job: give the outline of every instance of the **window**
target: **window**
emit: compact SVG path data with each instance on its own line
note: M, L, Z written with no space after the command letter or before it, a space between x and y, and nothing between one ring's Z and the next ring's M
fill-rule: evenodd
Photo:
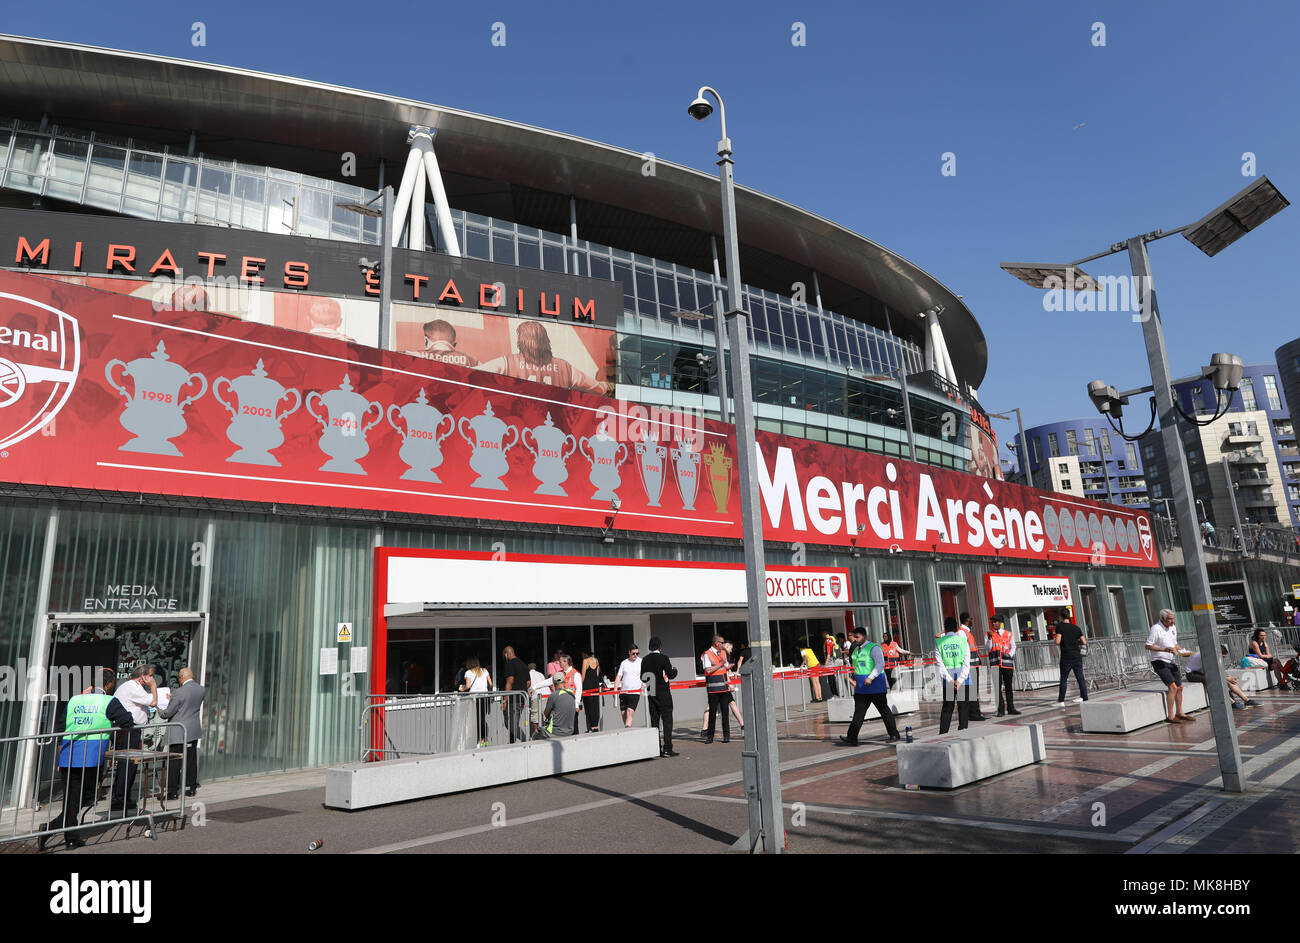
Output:
M1207 477L1204 471L1199 470L1192 473L1191 478L1193 485L1200 487L1206 486L1207 481Z
M1032 460L1034 466L1041 466L1041 454L1039 440L1036 438L1031 440Z
M1126 452L1127 464L1130 469L1136 468L1138 463L1137 458L1136 444L1131 443L1126 443Z
M1070 455L1078 455L1077 433L1072 429L1066 431L1066 436L1067 448Z
M1265 387L1269 410L1274 411L1280 411L1282 407L1278 391L1276 377L1272 375L1265 375L1263 379Z
M1048 433L1048 439L1049 455L1052 457L1058 457L1060 453L1058 445L1058 438L1056 433Z
M1199 414L1205 412L1205 402L1204 389L1202 385L1198 384L1192 388L1192 396L1194 411Z
M1061 486L1061 490L1068 491L1073 490L1071 481L1067 478L1062 480Z
M1059 472L1063 474L1068 473L1069 467L1068 463L1058 463L1058 468Z
M1252 411L1258 409L1252 378L1248 377L1242 377L1240 390L1243 403L1243 410Z
M1108 456L1112 454L1111 442L1108 429L1101 429L1102 451L1103 455Z

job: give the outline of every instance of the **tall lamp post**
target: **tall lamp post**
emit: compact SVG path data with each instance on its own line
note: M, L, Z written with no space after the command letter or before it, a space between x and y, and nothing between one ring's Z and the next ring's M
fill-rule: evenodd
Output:
M1156 292L1152 284L1147 244L1178 233L1211 257L1288 206L1289 202L1264 176L1198 221L1169 232L1158 230L1113 244L1108 250L1070 263L1045 265L1002 263L1002 269L1035 288L1078 290L1100 290L1096 280L1078 270L1078 265L1127 250L1133 277L1133 287L1139 297L1145 345L1152 378L1153 412L1158 411L1161 438L1170 475L1199 646L1207 679L1207 691L1223 786L1228 793L1246 791L1236 728L1227 703L1224 671L1220 657L1206 564L1199 538L1189 473L1177 426L1181 410L1175 401ZM1216 390L1233 389L1240 378L1240 361L1216 354L1208 371L1215 371ZM1118 416L1124 398L1099 380L1089 385L1089 395L1103 414Z
M746 688L752 701L752 712L745 728L745 741L742 755L745 793L749 810L748 849L768 853L782 853L785 848L784 826L772 686L772 659L768 611L763 531L758 492L751 376L748 349L747 314L744 310L735 209L732 150L725 123L725 106L717 91L705 85L687 109L692 118L703 121L713 113L713 107L703 96L708 92L719 104L722 137L718 145L726 265L728 309L725 314L728 333L741 507L741 523L746 576L749 639L754 656Z
M1030 465L1029 452L1020 408L1016 407L1006 412L1014 412L1019 430L1019 450L1018 459L1026 478L1027 487L1034 488L1034 482ZM1005 414L989 412L988 415L993 418L1009 421L1011 417Z
M366 259L361 260L362 270L377 269L380 280L380 304L378 334L378 347L387 351L390 346L392 282L389 276L391 270L394 235L392 230L393 222L394 192L392 186L385 186L380 193L365 204L349 202L338 203L338 207L369 217L381 217L381 256L378 266ZM382 199L381 209L372 204Z

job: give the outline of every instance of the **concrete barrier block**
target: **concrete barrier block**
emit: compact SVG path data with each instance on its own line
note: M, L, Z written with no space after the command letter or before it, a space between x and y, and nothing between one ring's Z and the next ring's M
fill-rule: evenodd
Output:
M1166 687L1158 683L1096 696L1080 705L1083 731L1091 733L1125 733L1165 721L1167 717ZM1188 713L1204 709L1207 705L1205 686L1198 683L1187 683L1183 689L1183 712Z
M895 716L919 711L920 695L918 690L913 689L905 691L891 690L887 696L892 712ZM830 698L827 703L827 722L838 723L846 723L851 722L854 708L854 699L850 697ZM879 718L879 713L873 705L868 708L866 719L870 720Z
M897 744L899 784L943 788L954 788L1041 761L1047 754L1042 724L986 724L912 743Z
M1226 670L1226 675L1236 678L1244 693L1248 695L1252 692L1267 690L1270 685L1270 678L1267 669L1253 668L1245 669L1238 668Z
M404 758L370 763L354 763L326 770L326 807L353 810L459 792L653 758L660 754L658 729L637 727L566 738L542 740L442 755Z

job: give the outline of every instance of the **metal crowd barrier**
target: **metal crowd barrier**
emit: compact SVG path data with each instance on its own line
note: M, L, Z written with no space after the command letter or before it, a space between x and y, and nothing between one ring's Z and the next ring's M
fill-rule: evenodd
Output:
M529 696L527 691L497 691L447 694L371 696L372 701L363 708L360 726L361 760L371 761L423 755L433 755L468 751L481 746L493 746L530 740L531 736Z
M81 845L87 838L124 825L126 838L137 828L154 841L163 824L184 828L186 771L185 728L179 723L156 723L132 728L71 735L55 732L0 739L0 843L36 839L44 846L57 840ZM98 765L59 767L60 752L65 740L71 745L103 741L106 747ZM168 752L168 737L174 733L182 747L179 753ZM174 783L177 799L166 798Z

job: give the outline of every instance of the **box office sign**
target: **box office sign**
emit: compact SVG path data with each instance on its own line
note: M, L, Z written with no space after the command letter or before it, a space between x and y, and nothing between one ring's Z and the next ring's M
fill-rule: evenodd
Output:
M718 423L541 384L202 312L155 311L149 302L38 277L0 272L0 324L10 341L0 347L0 441L0 479L53 486L394 511L739 539L740 532L734 432ZM766 538L831 545L1145 567L1157 566L1146 514L821 443L760 433L755 444ZM36 350L35 340L56 329L79 340L56 351Z
M253 287L379 299L379 279L373 270L363 271L359 259L378 254L378 247L361 243L280 235L229 228L0 208L0 265L54 272L138 277L144 279L216 279ZM419 252L395 248L393 301L438 303L444 306L614 327L624 304L621 283L588 278L430 252Z

